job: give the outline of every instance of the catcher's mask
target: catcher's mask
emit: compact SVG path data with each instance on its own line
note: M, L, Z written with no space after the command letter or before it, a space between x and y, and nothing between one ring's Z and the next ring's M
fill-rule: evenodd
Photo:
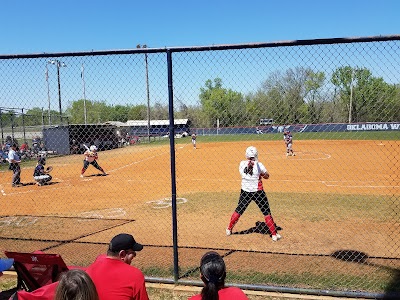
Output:
M249 158L253 158L257 160L258 156L258 152L256 148L253 146L251 146L246 149L246 158L251 159Z
M46 159L42 157L38 159L38 163L44 165L46 164Z

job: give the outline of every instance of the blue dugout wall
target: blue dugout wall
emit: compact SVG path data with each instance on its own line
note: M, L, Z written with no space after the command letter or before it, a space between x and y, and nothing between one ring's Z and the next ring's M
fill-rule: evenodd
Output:
M350 123L314 124L279 125L275 125L252 127L235 127L213 128L193 128L193 131L200 135L236 134L257 134L257 130L265 134L268 133L283 133L284 129L294 132L344 132L367 131L400 131L400 122L377 122L375 123L369 122L367 123Z

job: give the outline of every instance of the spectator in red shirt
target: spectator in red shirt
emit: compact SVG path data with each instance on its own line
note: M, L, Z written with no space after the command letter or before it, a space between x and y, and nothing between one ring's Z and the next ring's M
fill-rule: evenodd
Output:
M20 147L20 152L23 153L21 152L25 152L30 149L29 148L29 147L27 143L23 143Z
M130 265L137 252L143 250L143 245L137 243L131 234L121 233L112 238L106 255L102 255L97 258L95 262L88 267L87 272L95 284L100 300L149 300L145 284L144 274L137 268Z
M201 259L200 266L201 280L203 281L204 285L201 293L191 297L189 300L212 300L216 299L223 300L228 300L232 299L239 300L249 300L245 294L240 288L236 287L225 287L226 267L223 259L218 253L213 251L208 251L210 252L205 253Z

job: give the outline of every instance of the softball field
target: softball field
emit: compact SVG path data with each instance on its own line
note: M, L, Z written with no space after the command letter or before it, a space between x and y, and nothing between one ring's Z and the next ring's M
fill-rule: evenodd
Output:
M175 146L177 214L179 261L182 271L191 271L206 249L215 249L225 254L228 268L242 272L262 270L297 273L314 270L316 276L345 269L353 275L369 273L374 265L400 267L400 223L395 213L400 204L396 202L400 194L399 159L400 141L294 141L295 157L286 157L283 141L269 141L202 143L199 136L197 149L193 148L189 139L178 140ZM85 178L79 178L83 156L75 155L48 159L47 164L54 167L52 184L40 187L34 184L32 176L34 165L23 165L22 180L25 186L18 188L11 188L11 171L0 172L0 208L0 250L28 252L40 249L50 253L60 253L68 264L88 265L99 254L105 252L110 237L121 232L130 232L146 247L135 260L135 264L144 269L152 267L171 268L173 264L172 247L171 174L169 145L137 145L99 153L99 163L109 175L97 176L98 171L89 165ZM245 148L252 145L257 147L260 161L266 166L271 175L264 183L275 221L281 228L282 240L274 244L268 235L262 233L262 214L253 203L243 215L230 237L225 236L225 229L236 205L240 189L239 162L244 158ZM367 265L357 266L332 258L332 254L345 249L368 255L373 262ZM152 276L150 269L145 275Z

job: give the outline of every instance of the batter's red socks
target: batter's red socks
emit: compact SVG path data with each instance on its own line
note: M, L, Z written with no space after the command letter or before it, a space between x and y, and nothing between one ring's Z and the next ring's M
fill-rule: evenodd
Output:
M239 213L235 212L234 212L231 217L230 222L228 228L230 230L232 230L235 225L238 221L241 215Z
M276 235L276 229L274 221L271 215L267 215L266 217L265 215L265 222L267 226L268 227L271 234L272 235Z

